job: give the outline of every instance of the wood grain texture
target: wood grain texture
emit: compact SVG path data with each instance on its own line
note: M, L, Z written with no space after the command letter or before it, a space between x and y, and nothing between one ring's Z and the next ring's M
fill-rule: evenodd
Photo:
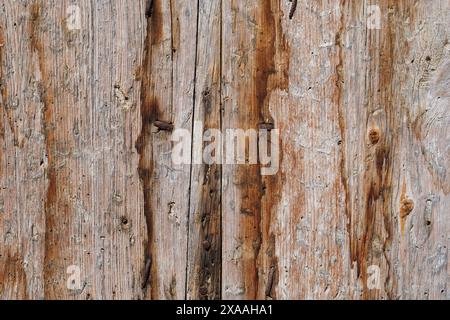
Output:
M7 0L0 2L0 299L449 299L450 116L450 2L446 0L264 0L132 1L54 0ZM226 164L227 147L223 140L228 129L265 129L279 146L279 170L273 175L262 175L262 164ZM182 128L192 142L187 154L193 164L175 164L172 159L174 133ZM213 163L197 162L205 147L215 140L214 128L223 134ZM75 289L68 286L71 265L80 269L80 286ZM370 24L379 12L379 29ZM374 283L373 271L379 271L379 282ZM264 138L257 136L258 151Z

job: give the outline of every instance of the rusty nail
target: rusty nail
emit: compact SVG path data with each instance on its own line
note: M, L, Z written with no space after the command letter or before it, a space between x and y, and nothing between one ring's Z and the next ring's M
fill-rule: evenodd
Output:
M275 273L275 266L272 265L270 268L268 275L268 279L266 288L265 293L266 297L271 297L271 294L273 286L274 279Z
M211 244L208 240L204 240L203 243L203 248L207 251L210 249L211 245Z
M269 130L269 131L274 129L274 127L275 127L273 123L269 123L263 122L265 123L259 123L259 129L265 130Z
M161 121L158 120L154 121L154 124L159 130L164 131L173 131L174 127L173 124L165 121Z
M146 6L145 9L145 14L146 18L152 17L151 16L152 14L153 0L147 0Z
M250 216L254 214L253 213L251 209L247 208L241 208L240 212L241 214Z
M292 3L291 6L291 8L289 13L289 17L290 21L292 19L297 7L297 0L290 0L288 1Z
M147 257L144 269L144 275L143 279L142 288L143 289L146 287L150 277L150 273L152 261L151 255L150 257Z

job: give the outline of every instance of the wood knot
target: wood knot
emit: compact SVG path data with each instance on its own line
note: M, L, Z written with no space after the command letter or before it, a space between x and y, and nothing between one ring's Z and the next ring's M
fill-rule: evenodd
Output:
M404 198L401 202L400 212L401 218L405 218L411 213L414 208L414 201L408 198Z
M371 128L368 135L371 144L373 144L373 145L378 143L380 139L380 133L379 129L375 128Z
M289 19L291 20L293 17L297 7L297 0L289 0L290 3L291 1L291 7L289 13Z
M145 10L145 14L146 18L150 18L152 14L153 8L153 0L147 0Z

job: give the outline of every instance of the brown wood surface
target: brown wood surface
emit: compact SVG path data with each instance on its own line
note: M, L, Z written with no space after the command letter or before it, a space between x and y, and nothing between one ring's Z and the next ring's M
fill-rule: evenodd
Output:
M0 299L448 299L450 220L450 0L173 0L105 1L83 0L5 0L0 3ZM219 163L176 164L172 161L173 131L185 128L194 141L190 156L194 160L198 145L206 145L194 132L235 129L277 129L280 157L278 173L263 176L260 164L225 164L223 148ZM68 288L69 266L79 267L81 283L78 289ZM374 4L380 11L380 29L369 25ZM380 271L379 287L370 287L373 266ZM79 27L72 27L72 6L79 10Z

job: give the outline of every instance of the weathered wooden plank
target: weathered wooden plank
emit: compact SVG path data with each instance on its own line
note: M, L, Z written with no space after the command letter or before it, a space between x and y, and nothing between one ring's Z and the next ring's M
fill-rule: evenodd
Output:
M148 237L146 252L146 271L143 286L147 288L148 297L154 299L181 299L185 297L187 254L187 226L189 203L190 171L189 164L174 165L171 155L172 146L170 130L162 129L155 126L156 121L173 125L173 129L184 129L191 133L192 129L195 60L196 56L197 6L184 1L153 1L153 10L147 21L147 31L144 62L142 70L142 87L141 104L142 128L137 144L137 148L140 155L139 171L144 191L144 210L147 221Z
M224 299L257 298L258 271L256 260L260 243L260 218L261 214L260 201L260 182L259 167L255 165L236 165L224 163L222 173L222 235L223 239L222 262L222 295ZM244 129L255 128L259 122L259 111L254 101L254 75L252 66L255 42L256 26L254 22L255 8L248 1L223 1L222 6L222 101L223 105L222 126L223 132L229 129L238 128Z
M291 20L284 19L282 24L289 47L288 83L285 92L278 92L278 98L274 96L269 108L280 132L282 158L280 166L281 183L277 190L279 194L274 211L274 253L277 263L278 277L273 289L275 298L284 299L322 299L339 297L340 290L345 288L347 275L346 260L348 253L345 240L346 232L346 218L341 204L346 193L340 176L342 139L340 118L344 110L341 91L343 86L342 72L343 66L342 48L339 42L342 30L341 1L300 1Z
M16 99L17 111L9 113L13 122L19 123L26 119L21 129L16 124L17 138L12 133L5 136L8 157L28 167L19 169L17 179L11 174L5 175L5 190L20 192L17 197L7 197L7 209L11 223L25 231L13 230L6 219L4 235L13 234L19 247L10 254L15 256L6 265L6 289L18 291L22 286L19 279L27 279L27 292L8 295L17 298L50 299L135 298L140 296L138 271L134 269L143 256L139 233L144 226L139 204L139 182L136 170L137 160L134 144L138 131L136 125L136 93L139 88L132 73L140 63L142 37L130 38L129 34L141 34L139 24L141 11L139 7L129 10L125 2L103 4L83 2L72 8L70 1L36 1L22 2L8 1L3 7L8 25L3 62L10 70L11 82L5 81L5 90L11 90L11 102ZM80 287L69 289L67 283L69 265L80 270ZM25 270L25 275L17 274L15 280L10 270ZM129 20L129 14L137 18Z
M276 252L276 240L278 232L278 210L280 209L283 178L285 174L279 167L284 157L283 141L279 134L285 129L282 122L277 117L277 113L287 101L287 93L289 89L289 77L291 54L291 46L285 34L285 30L288 19L288 3L283 4L278 1L265 1L260 4L256 13L257 30L253 69L254 79L254 90L253 103L259 111L259 121L256 130L266 130L267 137L258 135L258 151L265 150L263 144L270 144L270 152L271 164L260 163L266 151L258 154L259 160L260 187L259 194L260 200L259 245L257 258L258 274L257 292L256 299L274 299L278 297L277 287L280 275L285 271L281 269ZM297 3L294 3L290 10L290 18L294 15ZM263 173L268 170L268 174Z
M430 70L427 56L435 55L436 68L441 64L445 69L446 57L434 50L445 50L446 28L439 23L432 23L430 18L448 25L448 2L410 1L379 1L375 3L367 2L361 6L353 4L343 11L357 14L347 24L347 36L343 37L344 57L348 55L352 59L345 59L345 73L349 81L344 98L347 103L345 121L345 165L349 198L346 205L349 212L350 258L352 273L360 281L351 283L350 297L357 298L395 299L400 298L445 298L445 265L448 265L445 236L439 240L446 232L438 227L432 228L432 219L443 219L438 213L431 219L432 208L448 202L445 189L436 185L427 173L426 160L422 159L423 146L416 134L422 130L415 123L434 106L419 93L430 83L427 79ZM381 14L380 29L367 29L367 18L371 9L370 5L378 5ZM380 267L380 287L372 290L367 286L369 266ZM436 48L427 53L422 42L425 37L428 46ZM422 283L432 283L431 276L440 283L432 288ZM438 236L429 242L423 238L425 234ZM429 221L423 217L428 209L429 217ZM420 280L411 274L420 274ZM430 37L431 33L436 34L436 38Z
M189 219L189 235L187 277L187 299L217 299L221 297L221 201L221 173L222 167L221 140L218 133L221 129L221 102L220 98L221 80L221 1L199 1L199 7L196 76L193 135L192 142L193 146ZM218 145L218 148L207 158L202 155L209 152L204 147ZM202 140L205 135L206 141Z
M144 264L143 241L146 237L141 188L137 169L139 159L135 144L139 134L140 106L140 80L137 74L142 61L145 28L144 3L133 4L125 1L100 2L96 1L81 8L81 12L92 12L89 29L90 47L86 63L92 71L86 75L89 86L87 90L89 99L81 105L80 114L86 111L88 122L81 117L80 122L84 122L86 136L91 140L83 150L83 135L78 142L81 153L86 153L86 160L81 166L86 176L91 175L90 182L91 198L81 196L81 200L90 216L91 232L87 235L90 240L84 249L87 255L91 252L92 259L87 277L93 285L91 291L88 283L85 289L86 297L82 293L81 298L105 299L139 299L143 297L141 289L141 268Z
M449 227L448 223L450 198L446 172L449 165L449 133L448 129L449 93L450 54L448 42L450 22L450 3L446 1L421 1L414 4L410 0L397 3L389 3L393 6L392 21L399 24L390 31L395 37L393 44L394 75L392 83L393 103L396 107L399 124L398 158L399 162L393 206L396 210L400 226L398 230L398 251L395 256L393 276L398 275L397 286L394 298L411 299L444 299L448 297L448 243Z
M1 88L0 109L0 274L0 299L30 299L43 296L43 277L42 273L45 224L43 212L44 206L46 178L45 173L46 162L44 138L42 127L42 110L39 98L40 89L38 72L32 66L36 66L36 57L33 53L30 39L22 34L29 34L29 10L21 4L6 0L0 6L0 84Z
M133 247L134 237L140 238L139 230L143 222L137 207L139 185L135 170L137 157L133 155L134 141L130 137L137 137L137 130L124 132L138 117L130 115L132 103L138 97L132 73L139 64L140 44L143 38L131 39L127 37L129 28L139 35L140 10L125 10L123 3L80 3L79 12L81 20L80 30L67 30L68 25L59 19L60 12L66 12L69 3L55 3L41 2L34 5L40 7L39 24L35 27L42 32L41 42L43 66L52 70L54 106L45 106L48 127L53 127L53 139L48 132L47 143L49 158L48 188L46 202L45 297L50 298L69 298L73 293L66 288L66 265L77 265L81 268L82 284L80 295L75 294L74 298L112 298L121 294L129 298L139 296L139 291L123 291L124 287L139 288L135 267L131 261L140 259L140 246ZM136 19L125 19L125 12L134 15ZM52 51L52 40L60 48ZM119 101L128 97L130 104ZM111 268L120 271L111 273ZM111 51L118 53L112 57ZM67 87L59 84L67 82ZM46 23L53 27L45 28Z

